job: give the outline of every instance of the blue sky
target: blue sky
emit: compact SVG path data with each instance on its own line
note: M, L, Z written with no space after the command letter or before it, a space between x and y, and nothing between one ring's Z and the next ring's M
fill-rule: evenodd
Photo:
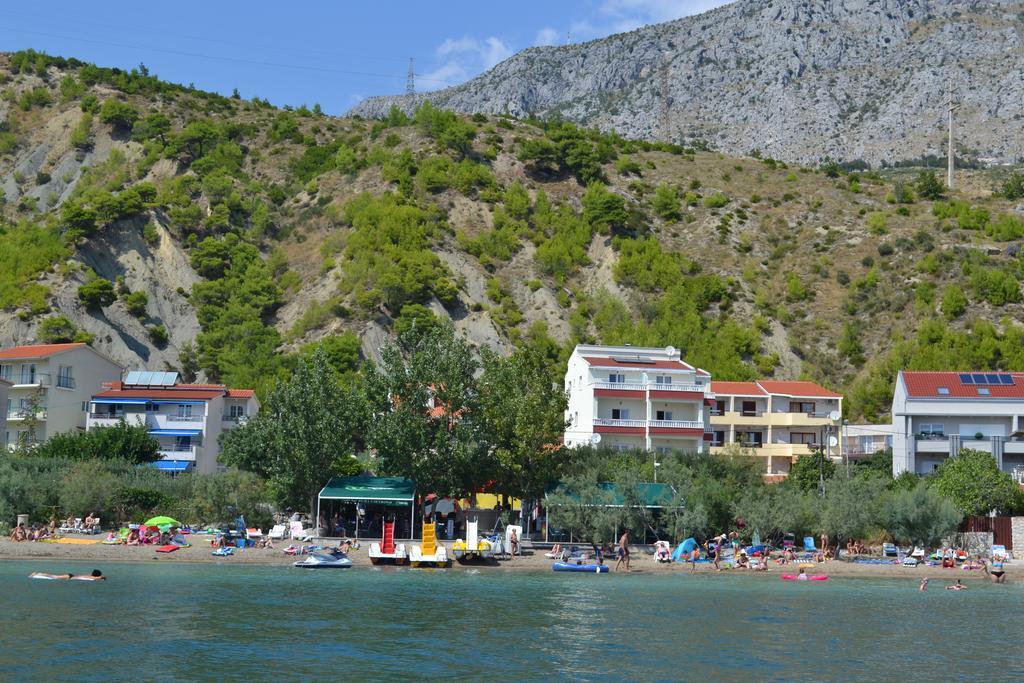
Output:
M525 0L501 3L459 0L432 2L325 2L182 0L170 2L51 0L5 8L0 23L0 50L10 51L32 47L55 55L72 56L101 65L130 68L144 62L152 73L168 80L229 94L236 87L244 97L263 96L278 106L320 103L328 113L341 113L369 95L404 92L409 57L415 58L417 90L430 90L465 81L522 49L533 45L578 42L695 13L726 3L722 0Z

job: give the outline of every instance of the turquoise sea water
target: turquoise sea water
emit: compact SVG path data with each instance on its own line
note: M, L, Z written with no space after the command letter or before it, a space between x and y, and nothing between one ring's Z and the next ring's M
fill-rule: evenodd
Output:
M154 564L105 564L108 581L97 583L27 580L32 570L88 572L92 565L6 562L0 564L0 680L263 680L432 678L452 675L463 680L714 680L775 681L959 679L1024 680L1024 650L1018 626L1024 622L1024 584L973 584L964 592L944 591L935 581L927 593L918 593L915 580L834 580L814 584L782 582L775 576L604 575L477 571L385 569L301 571L286 567Z

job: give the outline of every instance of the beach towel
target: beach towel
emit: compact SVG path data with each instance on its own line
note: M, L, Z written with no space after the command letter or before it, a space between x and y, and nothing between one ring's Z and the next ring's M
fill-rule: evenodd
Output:
M70 544L83 545L100 543L100 539L89 539L67 538L53 538L49 539L43 539L39 542L66 544Z
M155 549L156 552L161 553L169 553L178 550L180 546L172 544L168 544L159 547Z

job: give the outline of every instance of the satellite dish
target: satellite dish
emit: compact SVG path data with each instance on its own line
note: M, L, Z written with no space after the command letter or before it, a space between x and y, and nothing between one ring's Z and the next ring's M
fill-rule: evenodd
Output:
M590 438L590 442L592 445L596 445L600 443L601 441L601 435L598 433L594 433Z
M670 356L674 356L677 352L676 348L670 345L665 348L666 355Z
M828 444L829 448L833 448L837 447L838 443L838 440L836 436L829 436L828 439Z
M828 417L832 421L839 421L841 418L841 413L835 410L830 412Z

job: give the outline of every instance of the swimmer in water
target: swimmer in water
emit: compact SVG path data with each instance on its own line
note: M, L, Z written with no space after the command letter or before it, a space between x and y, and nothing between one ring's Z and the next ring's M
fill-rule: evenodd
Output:
M99 569L95 569L88 575L75 575L71 573L59 574L52 574L40 572L34 572L28 576L33 579L60 580L95 581L107 580Z
M923 579L922 577L919 587L919 591L924 592L927 588L929 583L929 579L928 577L924 577Z

